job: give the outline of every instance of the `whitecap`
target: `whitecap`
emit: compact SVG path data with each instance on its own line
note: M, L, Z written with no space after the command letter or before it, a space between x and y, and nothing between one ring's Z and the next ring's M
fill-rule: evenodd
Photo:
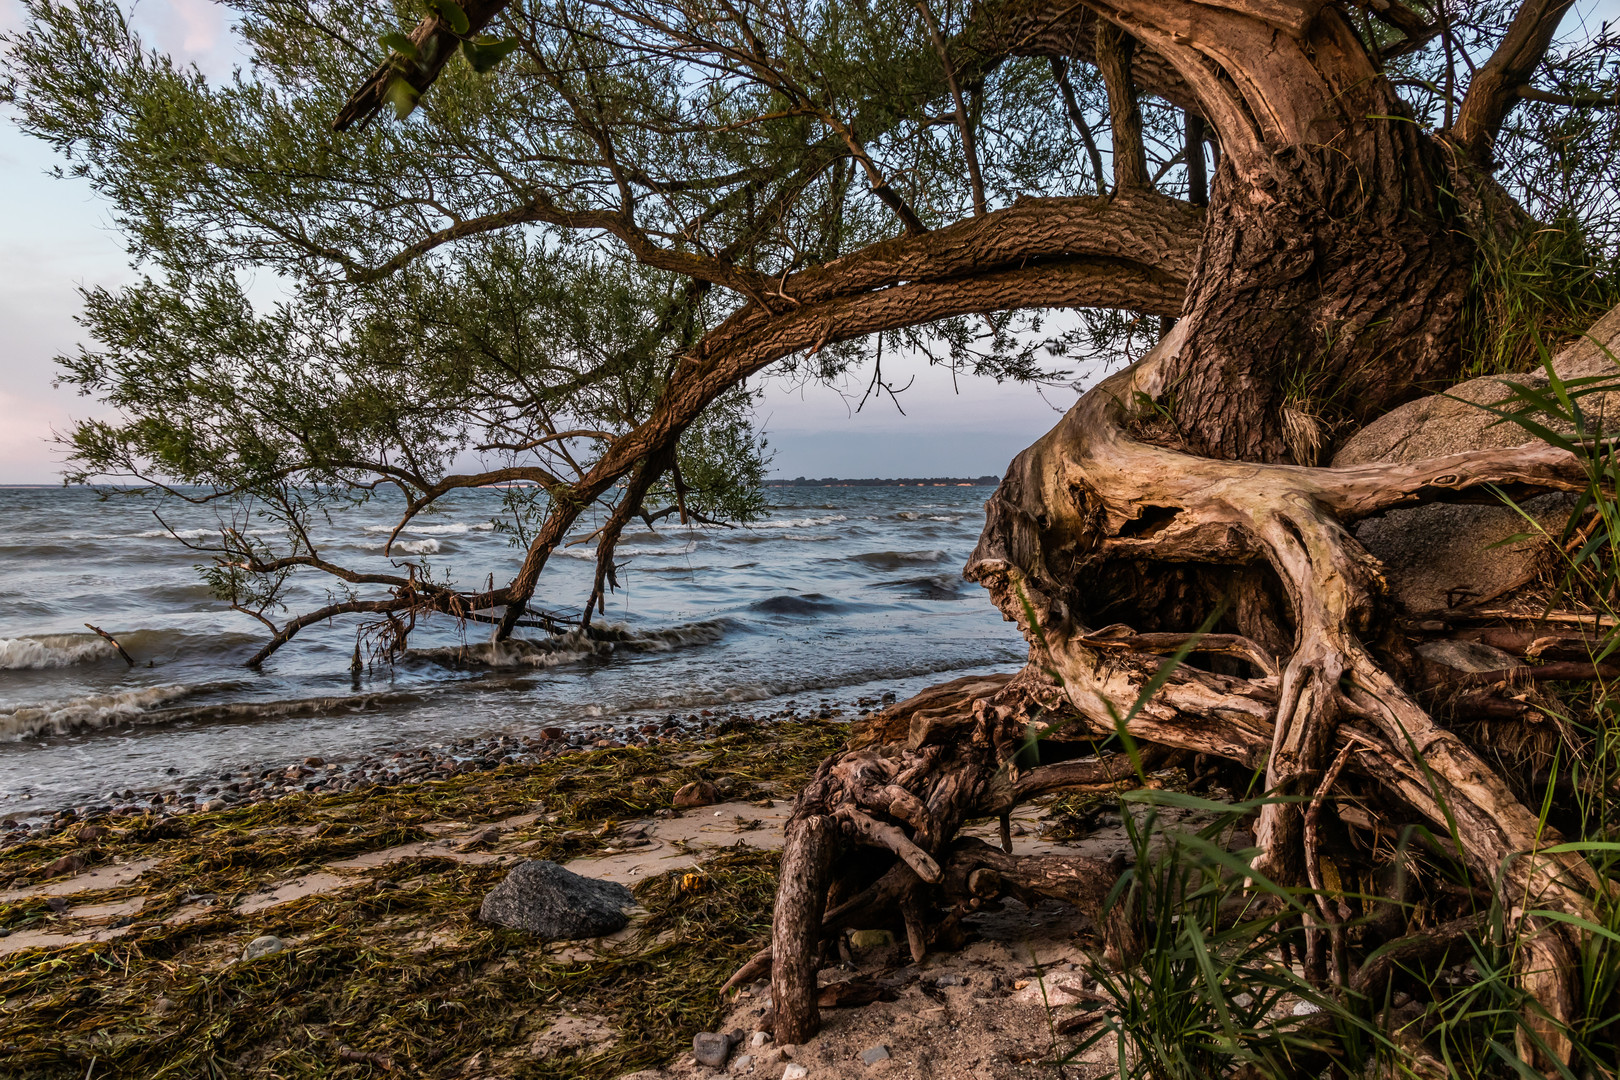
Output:
M697 542L694 538L679 548L640 546L620 546L615 549L615 557L646 556L662 557L688 555L697 551ZM561 556L588 561L595 561L597 557L596 548L582 545L577 547L567 547L558 552Z
M438 553L441 549L440 541L432 538L418 540L396 541L390 549L387 544L370 544L364 545L366 550L379 551L387 551L391 554L429 554Z
M191 693L191 688L181 685L166 685L58 701L50 701L0 709L0 738L9 741L50 734L66 734L77 730L103 728L136 721L156 707Z
M163 530L149 530L135 534L137 538L175 538L183 540L196 540L219 535L221 530L197 528L197 529Z
M794 528L810 528L848 521L847 515L838 514L821 517L785 519L770 519L744 524L740 527L752 530L760 530Z
M0 670L18 670L55 668L102 661L116 655L113 646L102 638L88 635L45 635L36 637L0 638Z
M469 523L460 522L437 524L408 524L401 532L421 536L431 536L464 535L472 531L492 531L494 527L493 523L487 522ZM395 525L370 525L363 528L365 532L388 534L394 531Z

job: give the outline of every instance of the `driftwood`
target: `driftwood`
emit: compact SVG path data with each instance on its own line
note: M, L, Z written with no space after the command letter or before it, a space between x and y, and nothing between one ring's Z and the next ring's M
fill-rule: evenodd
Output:
M100 628L85 622L86 627L111 644L123 660L131 667L135 666L135 661L119 642L112 635Z

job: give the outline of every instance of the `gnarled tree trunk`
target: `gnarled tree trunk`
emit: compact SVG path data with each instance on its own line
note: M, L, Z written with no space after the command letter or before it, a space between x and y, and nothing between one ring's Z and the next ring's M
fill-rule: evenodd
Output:
M1540 444L1403 465L1316 468L1336 424L1362 423L1457 374L1458 327L1473 249L1449 200L1452 148L1416 127L1336 6L1275 0L1121 0L1071 5L1001 4L984 17L983 42L1099 63L1118 119L1134 62L1148 84L1202 116L1218 135L1220 158L1205 229L1179 322L1148 357L1092 388L1053 430L1017 458L990 502L984 534L966 569L1030 641L1030 666L1002 685L954 683L892 715L888 737L852 746L826 763L795 807L776 926L773 977L779 1040L799 1041L815 1028L813 941L850 921L897 911L919 956L976 903L1004 888L1038 892L1031 867L1010 868L954 834L966 819L1002 813L1037 794L1117 783L1117 763L1101 760L1021 768L1017 757L1033 720L1108 737L1120 716L1150 753L1198 752L1263 770L1271 794L1306 796L1342 775L1368 779L1441 833L1454 826L1472 872L1498 889L1524 935L1518 971L1547 1016L1529 1021L1555 1056L1568 1056L1558 1023L1572 1016L1574 931L1531 910L1586 917L1600 882L1578 855L1542 853L1557 842L1482 759L1434 720L1371 646L1389 626L1380 567L1346 527L1391 507L1462 497L1490 483L1525 491L1581 488L1586 478L1570 457ZM1314 839L1298 802L1276 802L1261 811L1257 871L1288 884L1307 884L1315 869ZM1215 631L1141 708L1132 709L1164 660L1217 612ZM1098 866L1056 892L1096 911L1118 869ZM1111 952L1129 957L1135 932L1117 919L1105 929ZM830 867L834 904L807 897ZM1119 195L1141 179L1128 162L1114 174ZM1129 147L1130 130L1115 122L1115 145ZM771 963L764 953L741 976Z

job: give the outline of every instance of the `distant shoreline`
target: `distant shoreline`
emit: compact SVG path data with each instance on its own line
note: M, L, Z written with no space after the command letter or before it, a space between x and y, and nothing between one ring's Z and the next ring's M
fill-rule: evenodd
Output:
M884 479L807 478L799 477L791 480L781 479L765 481L764 486L768 488L807 487L845 487L970 486L996 486L1000 481L999 477L988 475L974 478L950 477Z

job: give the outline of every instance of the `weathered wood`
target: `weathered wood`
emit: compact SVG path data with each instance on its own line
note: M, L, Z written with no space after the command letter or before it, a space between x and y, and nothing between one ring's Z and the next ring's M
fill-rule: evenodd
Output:
M773 924L772 996L775 1013L775 1039L780 1045L805 1042L820 1027L816 995L816 962L829 877L837 843L837 828L827 816L816 816L794 821L785 845Z
M121 658L131 667L135 666L135 661L113 635L94 625L85 622L86 627L111 644Z

